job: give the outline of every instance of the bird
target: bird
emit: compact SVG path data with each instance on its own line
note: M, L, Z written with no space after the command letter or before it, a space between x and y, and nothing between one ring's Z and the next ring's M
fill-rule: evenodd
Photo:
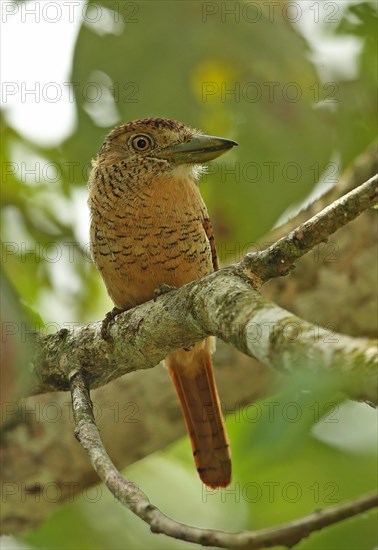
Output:
M155 117L141 119L123 124L109 133L92 163L89 179L90 239L92 256L116 309L127 310L154 298L158 289L164 286L176 288L218 270L218 262L212 226L207 209L199 189L199 181L204 163L216 158L238 144L232 140L207 135L175 120ZM231 458L229 440L226 432L212 365L212 355L215 349L215 337L208 336L188 349L180 349L170 354L164 361L176 390L190 440L198 474L203 483L213 489L225 487L231 482Z

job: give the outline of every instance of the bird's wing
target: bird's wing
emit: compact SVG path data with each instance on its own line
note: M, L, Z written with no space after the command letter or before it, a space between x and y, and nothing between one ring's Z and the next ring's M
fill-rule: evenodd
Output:
M215 271L219 270L218 258L215 243L215 239L213 231L213 228L210 219L207 218L203 220L203 226L209 242L211 250L212 258L212 262L214 270Z

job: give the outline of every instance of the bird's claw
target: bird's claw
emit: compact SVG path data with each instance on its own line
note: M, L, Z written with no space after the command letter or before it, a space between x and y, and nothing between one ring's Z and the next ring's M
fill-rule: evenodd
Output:
M154 300L155 300L160 296L169 292L170 292L177 289L176 288L174 285L169 285L164 283L160 285L154 290Z
M107 313L101 324L101 338L107 341L111 339L110 336L108 332L108 328L109 324L113 321L118 314L122 313L123 310L120 309L116 307L114 307L111 311L107 312Z

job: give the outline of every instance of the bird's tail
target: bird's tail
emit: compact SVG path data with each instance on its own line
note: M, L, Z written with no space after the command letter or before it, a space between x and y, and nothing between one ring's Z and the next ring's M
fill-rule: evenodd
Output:
M213 338L209 337L195 346L192 350L188 351L181 350L168 357L165 361L178 395L191 443L197 470L202 481L210 488L225 487L231 482L231 464L229 443L224 424L212 366L211 353L213 345Z

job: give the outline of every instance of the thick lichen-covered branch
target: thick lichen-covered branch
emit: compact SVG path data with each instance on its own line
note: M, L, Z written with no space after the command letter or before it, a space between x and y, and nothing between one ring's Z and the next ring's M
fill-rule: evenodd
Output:
M375 343L367 339L354 338L324 329L299 318L264 298L236 273L233 267L222 270L127 312L120 314L108 328L109 339L105 340L100 337L101 324L90 325L63 336L58 334L47 337L40 349L36 366L40 381L39 390L47 390L53 388L67 389L69 376L74 372L77 365L87 374L91 387L96 387L131 371L153 367L178 347L188 347L206 335L213 334L248 355L256 358L265 364L284 372L318 373L339 379L339 386L352 397L377 403L377 360Z
M54 335L39 338L39 345L33 366L37 381L35 392L68 389L68 379L77 364L85 371L92 387L97 387L131 371L153 367L176 348L187 347L207 335L213 334L263 363L284 372L301 371L327 374L338 377L343 390L353 397L377 404L376 347L373 342L362 338L356 339L326 330L297 317L261 296L254 288L270 274L270 254L266 254L266 263L260 261L264 256L263 252L258 262L260 272L247 275L249 258L237 265L228 267L122 314L107 326L106 337L100 323L89 325L74 331L61 331ZM303 254L311 247L311 227L314 232L313 245L348 220L352 219L375 203L377 194L377 176L330 206L271 247L271 253L288 248L288 263Z

